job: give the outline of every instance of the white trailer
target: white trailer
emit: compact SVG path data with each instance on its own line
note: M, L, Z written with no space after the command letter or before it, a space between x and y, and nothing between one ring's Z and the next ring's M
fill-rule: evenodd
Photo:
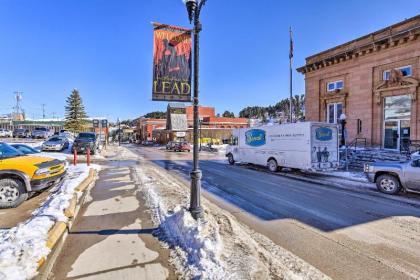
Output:
M288 168L312 171L318 171L337 170L339 162L338 125L316 122L303 122L296 123L236 129L233 132L233 136L231 142L226 151L226 155L230 164L237 162L249 163L259 165L267 166L270 171L276 171L284 167Z

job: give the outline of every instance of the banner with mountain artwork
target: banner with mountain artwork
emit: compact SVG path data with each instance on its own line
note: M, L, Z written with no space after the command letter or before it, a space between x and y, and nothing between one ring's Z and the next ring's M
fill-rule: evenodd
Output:
M154 24L153 76L153 85L152 100L157 101L170 101L191 102L191 53L192 47L191 30L162 24L155 24Z

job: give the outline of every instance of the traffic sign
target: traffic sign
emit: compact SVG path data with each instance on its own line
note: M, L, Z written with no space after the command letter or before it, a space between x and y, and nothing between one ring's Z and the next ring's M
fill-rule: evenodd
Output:
M104 127L104 128L108 126L108 121L106 119L102 119L101 122L102 127Z
M93 127L95 128L99 128L99 120L95 119L93 121Z

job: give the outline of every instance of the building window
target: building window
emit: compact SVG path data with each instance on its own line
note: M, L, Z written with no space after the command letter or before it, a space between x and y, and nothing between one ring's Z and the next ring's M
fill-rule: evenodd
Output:
M341 115L343 112L343 107L342 103L329 103L327 107L327 122L330 123L335 124L339 123L339 119Z
M407 77L412 76L412 67L410 64L409 66L405 66L396 68L394 69L399 70L402 74L402 76ZM389 80L391 74L391 70L385 70L383 73L383 80Z
M327 91L336 91L334 90L342 89L344 86L344 84L342 80L338 80L340 81L328 82L327 85Z

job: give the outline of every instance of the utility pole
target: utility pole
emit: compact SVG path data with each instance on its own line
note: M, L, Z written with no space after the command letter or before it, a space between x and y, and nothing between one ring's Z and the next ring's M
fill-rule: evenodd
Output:
M41 104L42 106L42 118L45 119L45 104Z
M15 110L14 115L15 113L15 119L19 119L20 118L20 114L23 113L22 107L21 106L22 94L23 92L16 91L14 92L16 103L16 104L14 108Z

